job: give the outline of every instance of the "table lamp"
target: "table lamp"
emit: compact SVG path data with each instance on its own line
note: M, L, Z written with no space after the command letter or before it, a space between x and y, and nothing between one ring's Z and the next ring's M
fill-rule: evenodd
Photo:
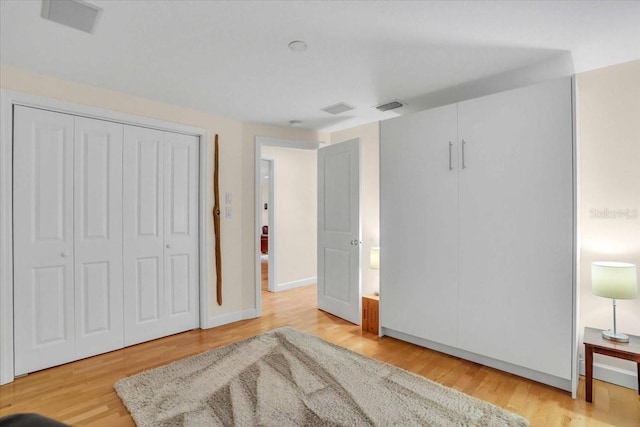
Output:
M379 269L380 267L380 248L378 247L372 247L370 250L370 268L375 269Z
M380 248L378 247L371 247L370 252L370 268L373 269L379 270L380 268ZM377 291L374 291L374 295L379 295L379 291L375 290Z
M594 262L592 265L592 292L596 295L613 299L613 331L609 330L602 332L603 338L613 341L620 342L629 342L629 337L625 334L617 332L616 319L616 299L633 299L637 296L638 290L637 283L636 266L632 264L616 262Z

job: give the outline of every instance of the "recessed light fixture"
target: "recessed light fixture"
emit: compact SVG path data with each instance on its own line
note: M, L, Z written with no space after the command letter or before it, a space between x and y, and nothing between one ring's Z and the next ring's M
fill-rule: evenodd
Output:
M306 51L308 46L307 46L306 42L302 41L293 41L288 44L289 49L295 52L301 52Z
M102 12L101 8L81 0L42 0L42 7L41 16L45 19L73 28L89 33L93 33L95 29L98 20Z
M289 123L290 126L295 127L300 127L302 124L303 123L299 120L290 120Z

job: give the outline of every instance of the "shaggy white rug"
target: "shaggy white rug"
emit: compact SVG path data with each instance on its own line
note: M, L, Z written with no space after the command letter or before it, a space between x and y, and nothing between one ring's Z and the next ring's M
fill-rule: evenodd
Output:
M385 363L379 362L291 328L281 328L220 348L216 349L120 380L115 385L115 389L139 426L299 426L370 425L491 426L529 426L526 419L485 402Z

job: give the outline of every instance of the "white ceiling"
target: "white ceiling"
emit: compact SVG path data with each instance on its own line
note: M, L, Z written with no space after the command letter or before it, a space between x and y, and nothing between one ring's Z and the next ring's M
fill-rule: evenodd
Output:
M246 121L285 125L291 120L303 121L302 127L330 131L384 118L396 113L378 113L372 106L395 99L409 99L543 61L561 53L571 53L576 73L640 58L640 1L351 1L245 1L229 2L207 1L108 1L88 0L104 10L93 36L40 18L41 1L0 0L0 63ZM357 109L333 117L319 109L342 101ZM298 54L287 48L292 40L305 40L309 50Z

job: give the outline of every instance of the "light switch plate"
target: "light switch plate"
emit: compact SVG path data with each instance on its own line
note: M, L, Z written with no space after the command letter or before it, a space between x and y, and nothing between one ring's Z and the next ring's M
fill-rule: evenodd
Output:
M228 218L232 218L232 208L230 207L226 207L225 210L225 217Z
M225 204L231 204L232 202L232 193L230 192L226 192L225 195Z

